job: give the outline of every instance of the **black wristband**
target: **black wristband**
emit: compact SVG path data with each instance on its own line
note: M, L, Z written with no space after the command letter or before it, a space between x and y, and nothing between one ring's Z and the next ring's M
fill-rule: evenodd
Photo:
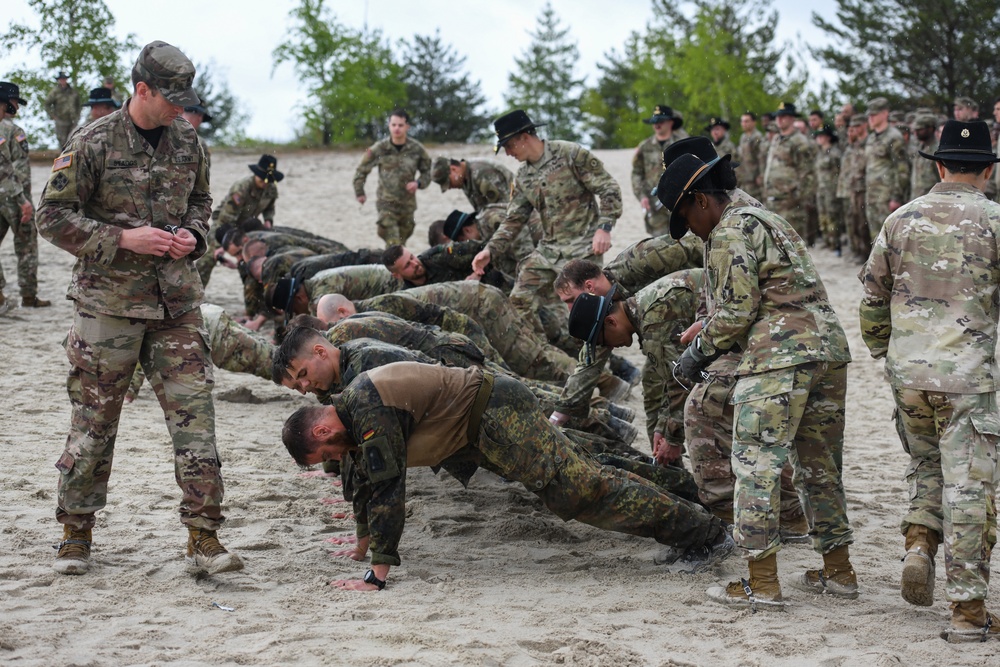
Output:
M372 584L376 586L379 590L383 590L386 586L386 581L382 580L377 577L372 569L366 571L363 577L363 582L367 584Z
M598 227L597 229L603 231L610 233L612 230L612 225L609 223L601 223Z

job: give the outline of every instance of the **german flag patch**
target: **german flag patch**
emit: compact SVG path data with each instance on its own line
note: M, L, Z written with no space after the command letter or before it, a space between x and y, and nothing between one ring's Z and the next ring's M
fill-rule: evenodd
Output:
M373 437L375 433L375 429L370 429L362 435L362 437L363 441L367 441Z
M52 171L56 171L61 170L67 168L71 166L73 161L73 153L67 153L56 158L53 163Z

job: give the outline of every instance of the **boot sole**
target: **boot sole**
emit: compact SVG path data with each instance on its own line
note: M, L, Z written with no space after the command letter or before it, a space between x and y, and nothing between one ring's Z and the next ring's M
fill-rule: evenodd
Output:
M924 554L915 551L909 553L905 556L900 588L901 597L909 603L918 606L933 606L933 599L935 572L932 562L929 557Z
M835 582L830 582L825 586L818 582L814 584L807 579L805 574L799 574L791 578L789 582L794 588L813 593L823 595L829 595L844 599L857 599L859 595L859 591L856 587L852 588L848 588Z
M950 643L956 644L961 643L981 643L990 640L1000 639L1000 634L991 632L985 635L981 630L958 630L950 628L940 632L940 637Z
M733 598L728 595L725 587L713 587L706 590L706 595L709 600L732 607L750 609L751 605L748 599ZM777 611L786 611L787 603L783 600L765 600L757 599L755 603L758 610Z
M206 563L204 559L190 556L186 557L188 564L192 567L211 575L242 570L244 568L244 564L240 558L235 554L230 553L223 557L219 557L211 561Z
M54 570L58 573L66 575L81 575L89 572L89 562L78 560L70 560L56 560L53 566Z

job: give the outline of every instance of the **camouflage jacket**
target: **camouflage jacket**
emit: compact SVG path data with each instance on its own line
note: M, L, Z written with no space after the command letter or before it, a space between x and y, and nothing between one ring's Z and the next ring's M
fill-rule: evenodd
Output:
M837 143L826 149L820 148L816 151L815 168L817 187L817 199L832 203L836 197L836 192L841 167L842 153Z
M533 212L529 219L528 224L523 227L513 242L509 244L506 253L500 254L491 251L491 264L499 271L511 277L516 277L518 263L535 249L536 243L542 238L542 232L537 213ZM502 203L488 205L478 212L476 218L476 225L479 230L481 239L488 243L494 234L502 225L507 215L507 204Z
M763 135L756 127L752 132L741 134L734 159L740 164L735 168L739 184L745 189L754 192L759 192L758 178L762 178L766 168L767 150Z
M294 247L310 250L317 255L322 254L340 253L348 250L342 243L307 233L302 233L297 230L280 231L272 230L258 230L246 233L246 243L257 240L264 242L267 247L268 255L274 254L286 248Z
M836 193L838 197L848 199L857 193L863 193L865 189L865 154L863 144L849 143L844 152L841 159L841 168L839 173Z
M10 144L9 146L14 162L15 176L27 199L31 201L31 173L29 157L29 146L26 133L23 129L13 122L12 118L4 118L0 123L0 137Z
M528 220L533 210L539 212L543 236L536 249L549 259L586 257L592 255L591 244L599 224L614 224L622 212L621 190L599 159L585 148L576 143L549 140L544 142L544 154L535 164L524 163L516 175L506 220L489 241L490 253L504 254Z
M708 277L712 300L711 311L700 335L702 349L706 354L733 349L738 344L743 353L736 375L742 376L795 366L815 361L850 362L850 356L846 336L830 303L826 291L801 238L787 222L770 211L732 203L724 210L720 221L710 234L706 247Z
M885 201L894 200L905 203L909 188L910 168L905 143L900 132L890 125L882 134L870 131L865 144L865 168L866 190L870 197Z
M465 367L472 365L483 365L486 356L470 339L460 334L446 331L437 326L414 323L386 313L368 312L350 316L336 323L327 333L327 340L337 346L357 338L369 338L423 352L435 360L452 366Z
M290 274L300 280L304 281L315 276L319 272L334 268L377 264L381 262L382 249L361 249L360 250L321 254L303 258L292 265L290 269Z
M669 146L679 140L689 136L684 130L678 130L673 132L670 138L661 142L653 135L644 140L635 150L632 160L631 183L634 195L640 202L644 198L649 198L651 211L645 215L650 218L655 218L654 226L659 228L669 224L669 212L664 209L659 201L651 192L658 184L661 175L663 171L663 151Z
M396 361L414 361L422 363L434 364L438 362L421 352L371 338L358 338L338 344L340 353L339 380L334 382L325 391L321 390L314 392L321 404L332 405L337 396L361 373Z
M911 178L911 187L910 198L914 199L930 192L931 188L940 181L936 161L924 158L917 154L913 159ZM930 142L918 144L916 149L927 154L934 154L938 148L938 139L932 138Z
M128 114L130 101L125 106L88 126L75 137L55 161L36 216L39 233L50 242L78 257L67 296L90 309L113 316L156 319L175 317L201 305L203 289L194 261L205 252L211 205L209 179L202 146L191 125L181 119L166 127L155 150L139 135ZM197 240L195 251L180 259L127 252L118 245L123 230L143 226L180 226L191 232Z
M255 176L252 174L233 183L219 209L218 224L234 224L249 218L261 217L265 222L274 220L276 199L279 197L276 183L266 183L263 189L258 188L255 183Z
M42 106L51 120L62 121L76 123L79 119L82 108L82 103L76 90L71 86L61 87L57 85L51 89Z
M489 204L508 203L511 195L511 184L513 176L507 168L493 162L482 160L465 161L466 167L465 179L462 189L473 209L477 213Z
M667 235L645 239L628 247L604 267L604 272L625 297L631 296L660 278L681 270L701 267L703 263L703 242L696 236L688 233L677 242Z
M736 154L737 150L735 146L728 136L726 136L717 144L713 141L714 148L718 156L722 157L726 155L731 155L734 161L737 159Z
M382 294L398 291L403 288L403 282L395 277L382 265L364 265L360 266L347 266L321 271L303 283L310 299L311 309L315 310L315 302L325 294L341 294L352 301L369 298Z
M24 203L30 201L30 195L25 192L23 182L18 170L18 165L22 151L17 145L12 124L2 123L0 127L0 201L12 200L19 206Z
M1000 233L1000 204L988 200L982 192L967 184L942 182L933 186L930 193L899 208L888 217L859 276L865 290L860 307L862 337L874 358L886 357L885 376L895 386L931 391L972 394L998 390L998 370L995 356L1000 297L1000 255L997 244Z
M425 269L426 284L465 280L472 272L472 260L484 246L483 241L471 240L434 246L420 253L418 257ZM406 280L405 287L412 287L417 286Z
M673 378L673 365L685 348L680 342L680 335L697 319L704 279L704 269L689 269L661 278L638 292L635 297L626 301L626 313L636 331L642 351L646 356L646 366L643 372L643 398L650 440L654 432L662 434L667 441L676 445L684 445L684 406L688 391Z
M767 201L774 200L794 199L802 203L814 201L815 195L814 147L804 135L796 131L786 135L776 134L769 145L764 176L763 195Z
M364 183L372 169L378 166L379 172L379 181L377 191L377 203L406 203L415 205L415 195L406 191L406 183L416 180L420 189L424 189L430 184L431 160L423 145L409 137L401 149L394 147L389 137L372 145L365 153L353 179L353 185L356 196L364 196ZM415 177L419 171L419 178Z

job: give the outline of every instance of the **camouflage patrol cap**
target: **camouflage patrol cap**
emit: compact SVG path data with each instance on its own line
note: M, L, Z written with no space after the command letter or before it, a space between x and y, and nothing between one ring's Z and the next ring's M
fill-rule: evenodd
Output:
M176 47L159 40L150 43L143 47L133 67L132 76L133 85L141 81L157 89L172 104L179 106L192 106L200 104L200 100L192 88L195 72L194 64Z
M912 127L914 131L921 129L936 129L937 125L937 117L932 114L917 114L912 123Z
M451 161L445 157L436 157L433 162L431 172L431 180L440 185L442 192L448 190L450 186L450 165Z
M884 111L888 111L890 108L890 102L884 97L877 97L868 101L866 115L869 116Z
M866 115L862 114L856 114L851 117L849 124L850 127L867 126L867 119Z
M978 112L979 108L979 104L971 98L966 96L960 96L955 98L953 106L958 106L970 109Z

